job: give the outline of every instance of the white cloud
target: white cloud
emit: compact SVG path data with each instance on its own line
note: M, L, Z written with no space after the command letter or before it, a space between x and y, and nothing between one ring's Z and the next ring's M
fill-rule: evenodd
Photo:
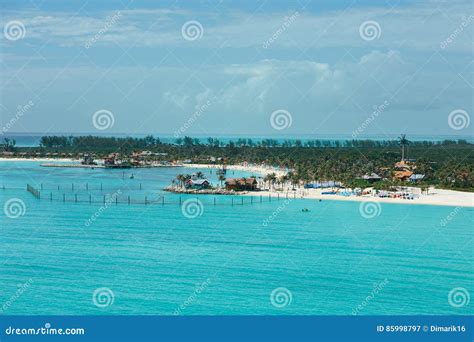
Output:
M253 14L241 12L192 12L182 9L143 9L121 10L122 16L119 23L111 28L101 39L100 44L134 45L152 47L168 46L173 47L190 47L189 43L181 38L181 25L188 20L199 20L204 27L205 33L198 46L211 48L234 47L251 47L258 48L280 28L287 17L298 11L299 14L287 29L281 33L269 49L285 49L292 48L298 51L312 47L316 48L339 47L349 48L354 47L390 48L394 49L407 48L424 50L437 48L441 42L449 36L472 11L468 1L444 3L431 1L415 5L405 6L399 5L392 9L380 8L349 9L322 13L311 13L295 6L294 10L270 13L263 11ZM28 29L26 39L45 41L63 46L72 44L83 45L85 40L95 35L103 27L105 20L118 11L109 11L99 15L87 16L83 14L30 12L18 14L8 13L3 17L2 25L13 19L20 19ZM382 29L381 38L368 42L359 37L359 27L365 20L376 20ZM471 48L472 30L466 29L449 48L454 51L459 50L467 52Z

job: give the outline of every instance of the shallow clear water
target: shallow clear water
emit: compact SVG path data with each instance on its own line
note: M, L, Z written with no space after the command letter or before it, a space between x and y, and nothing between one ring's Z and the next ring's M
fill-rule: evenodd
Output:
M325 200L321 202L301 199L273 201L245 198L243 206L240 197L234 197L234 207L229 196L217 196L217 206L213 202L214 196L201 196L201 215L194 218L184 216L178 195L165 194L166 205L110 205L53 201L48 201L47 193L86 196L90 193L99 197L121 189L121 196L161 196L163 189L177 173L191 173L195 171L174 168L129 170L119 170L57 169L41 168L37 162L0 162L0 184L7 188L0 191L0 207L15 197L22 200L26 209L23 216L11 218L2 213L0 220L0 301L2 314L211 314L341 314L473 314L473 302L457 307L449 304L448 295L452 289L461 287L473 295L473 209L436 206L381 204L378 217L364 218L360 213L360 203ZM113 305L97 308L92 299L94 290L107 286L114 294ZM278 288L286 288L286 305L272 305L271 292ZM41 201L26 191L26 183L44 187ZM27 287L17 296L19 285L28 283ZM84 223L93 216L97 218L88 225ZM127 178L133 171L135 179ZM98 190L101 183L105 191ZM189 197L181 196L183 202Z

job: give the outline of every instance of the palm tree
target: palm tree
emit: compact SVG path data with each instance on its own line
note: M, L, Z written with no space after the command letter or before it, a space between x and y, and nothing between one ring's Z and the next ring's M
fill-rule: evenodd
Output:
M271 187L273 190L273 185L274 185L276 180L277 180L276 174L274 173L272 173L268 175L269 179L269 180L271 183Z
M223 187L223 183L226 179L226 178L223 174L219 174L218 179L220 181L221 185L221 187Z
M176 176L176 180L178 181L179 186L183 187L184 185L185 178L183 174L179 174Z
M402 161L406 160L405 159L405 146L408 146L409 142L410 143L408 139L406 139L406 134L401 134L401 135L398 139L400 147L401 145L402 153Z
M197 173L196 171L196 175L195 173L197 179L203 179L204 177L204 176L203 172L199 171Z

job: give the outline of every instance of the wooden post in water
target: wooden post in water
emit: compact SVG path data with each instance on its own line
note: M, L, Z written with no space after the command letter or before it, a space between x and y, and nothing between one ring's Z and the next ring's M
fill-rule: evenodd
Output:
M117 206L118 202L118 196L116 196L115 199L115 203Z
M216 204L216 199L214 196L213 201L214 207Z
M105 206L106 197L104 194L103 199L103 203Z
M269 198L269 202L271 202L271 194L268 195Z
M147 205L147 196L145 196L145 205Z
M250 199L250 203L253 204L253 196L251 196Z
M260 203L262 203L262 195L260 195Z
M50 194L50 201L52 201L52 191Z
M77 203L77 194L75 194L75 203Z
M101 192L103 189L103 184L101 182L100 187Z
M65 193L63 193L63 202L65 202Z
M162 196L162 206L164 206L164 196Z
M130 196L128 194L128 205L130 205Z
M180 195L179 200L179 205L181 205L182 204L182 200Z
M91 204L91 194L89 194L89 204Z
M139 187L140 185L140 188L138 189L142 190L142 184L140 183Z
M242 196L241 201L241 205L245 204L244 203L244 200Z
M234 201L232 197L231 202L232 207L233 205L233 203Z

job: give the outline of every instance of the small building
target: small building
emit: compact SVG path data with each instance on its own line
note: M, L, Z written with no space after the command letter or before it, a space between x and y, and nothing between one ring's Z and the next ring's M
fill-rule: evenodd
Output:
M370 183L377 182L375 181L379 181L383 178L382 177L375 173L371 173L370 175L364 175L361 177L359 178L368 181Z
M115 165L116 160L115 157L116 156L109 156L105 158L104 159L104 165Z
M199 189L204 189L209 187L210 186L210 182L206 179L190 179L185 182L185 186L186 188Z
M409 170L414 169L414 164L406 160L402 160L402 161L396 163L394 166L396 170Z
M413 172L408 170L403 170L405 171L396 171L394 174L394 178L400 181L407 181L413 174Z
M82 165L97 165L97 164L94 160L94 159L91 155L87 154L85 154L82 161L81 162Z
M252 178L230 178L225 181L225 186L227 190L244 191L253 191L257 189L257 181L256 179L251 177Z
M425 177L425 175L423 174L413 174L409 177L409 181L412 182L416 183L423 180Z

